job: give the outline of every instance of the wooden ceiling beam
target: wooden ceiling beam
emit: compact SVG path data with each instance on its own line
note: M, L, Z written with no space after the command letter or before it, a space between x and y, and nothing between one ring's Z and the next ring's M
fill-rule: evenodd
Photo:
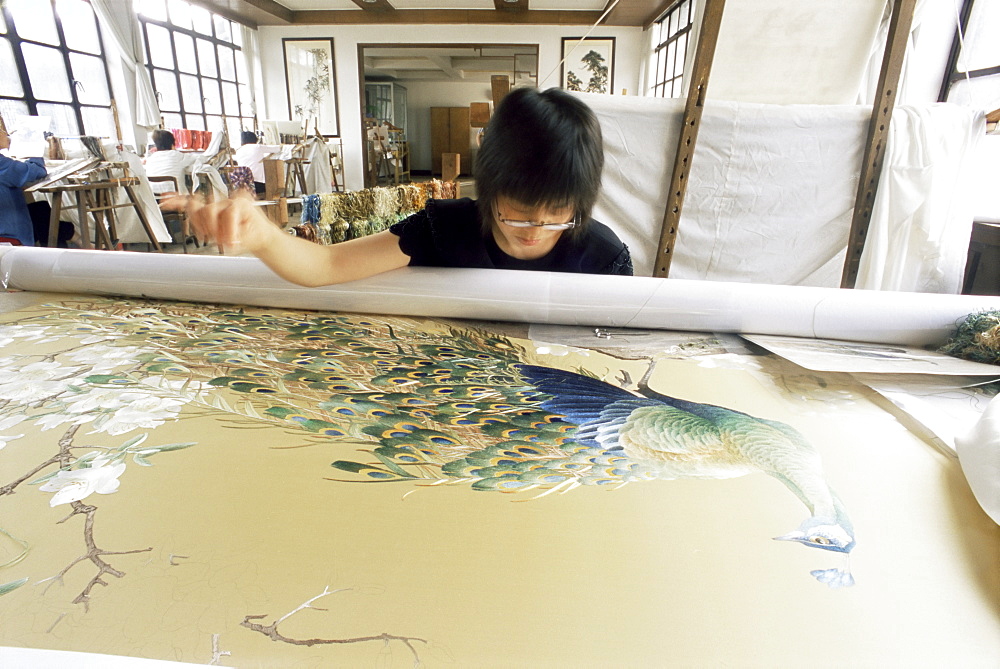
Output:
M387 0L352 0L356 5L367 12L379 13L396 11L396 8ZM297 15L302 13L301 11L294 13Z
M273 0L188 0L193 4L201 7L224 17L255 29L260 25L284 25L294 23L295 12Z
M494 6L497 11L508 12L523 12L529 10L529 0L494 0Z
M601 12L592 11L532 10L521 12L486 10L458 10L438 9L414 10L396 9L395 11L382 13L352 10L321 10L295 11L293 24L298 25L320 25L324 24L339 25L388 24L492 24L561 25L592 25L600 18Z

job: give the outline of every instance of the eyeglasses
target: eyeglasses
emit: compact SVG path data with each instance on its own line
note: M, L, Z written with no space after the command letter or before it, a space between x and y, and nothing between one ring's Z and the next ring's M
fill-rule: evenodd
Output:
M498 208L494 207L495 214L499 222L510 227L519 228L540 228L544 230L548 230L559 231L574 228L578 223L578 218L575 214L573 219L564 223L546 223L535 221L519 220L504 218L499 212Z

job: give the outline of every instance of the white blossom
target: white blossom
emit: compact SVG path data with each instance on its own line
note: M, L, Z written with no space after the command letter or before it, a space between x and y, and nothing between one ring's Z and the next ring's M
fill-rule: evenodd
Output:
M136 357L146 350L135 346L124 346L120 347L98 344L70 353L65 356L74 362L86 365L91 367L89 374L98 374L105 373L123 365L133 363Z
M0 367L0 399L4 399L26 403L52 396L59 393L65 388L66 382L62 381L52 381L57 377L64 377L74 373L80 368L66 366L58 362L48 361L38 361L20 367L12 366L6 366ZM10 358L0 360L0 364L10 361Z
M69 471L60 471L53 477L40 486L40 490L47 492L55 492L49 503L52 507L62 504L83 500L92 493L107 494L113 493L118 490L120 484L119 477L126 470L126 465L122 463L110 465L105 461L95 460L93 467Z
M49 326L30 326L11 324L9 325L0 326L0 347L14 342L19 339L26 341L51 341L56 338L48 335Z
M9 442L23 437L25 434L20 434L18 435L0 435L0 450L3 450Z
M175 419L180 412L184 402L180 399L160 397L150 394L134 393L122 393L122 399L128 398L127 405L123 400L121 408L117 408L108 420L91 432L103 432L113 435L120 435L136 429L151 429L163 424L166 420Z
M26 417L22 414L17 414L15 415L11 415L4 418L0 419L0 431L6 430L24 421Z
M210 384L204 382L198 381L178 379L170 379L161 375L155 375L144 378L139 381L140 385L166 390L176 395L189 401L195 398L198 393L213 388Z

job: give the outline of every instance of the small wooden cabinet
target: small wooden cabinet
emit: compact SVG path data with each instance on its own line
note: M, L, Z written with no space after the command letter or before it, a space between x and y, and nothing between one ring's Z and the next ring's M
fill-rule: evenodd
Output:
M442 153L455 153L460 154L460 165L462 170L469 174L471 165L470 144L470 111L468 107L431 107L431 137L432 175L442 175Z

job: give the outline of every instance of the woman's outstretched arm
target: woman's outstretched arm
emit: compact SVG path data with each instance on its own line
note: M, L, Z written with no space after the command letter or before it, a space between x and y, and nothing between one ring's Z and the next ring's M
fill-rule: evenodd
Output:
M397 236L387 231L334 245L320 245L288 234L269 221L259 207L253 205L251 199L238 197L206 204L196 197L177 198L165 204L165 208L182 209L186 211L197 235L204 240L213 241L224 251L237 254L248 252L260 258L267 266L284 279L305 286L318 286L340 283L364 278L405 266L409 263L410 258L400 250Z

